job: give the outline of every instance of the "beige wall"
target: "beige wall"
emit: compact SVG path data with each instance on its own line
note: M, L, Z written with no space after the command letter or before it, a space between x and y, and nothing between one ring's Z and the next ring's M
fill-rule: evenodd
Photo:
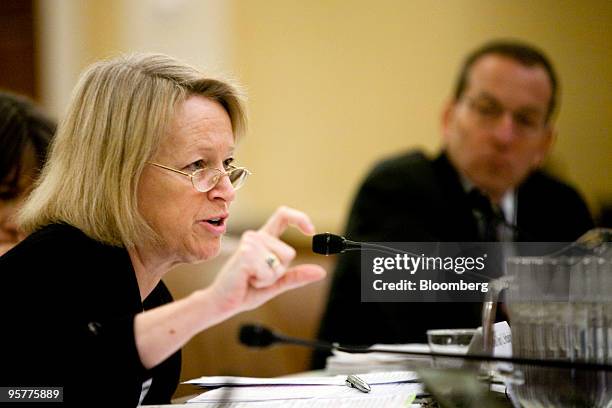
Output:
M159 51L175 55L199 66L230 72L246 85L250 96L251 130L238 152L238 160L256 172L234 206L233 224L237 229L256 226L281 202L308 211L320 230L342 231L347 211L358 184L372 164L383 156L406 148L421 147L433 153L439 145L439 115L464 54L489 38L512 37L531 41L547 51L556 64L562 81L562 108L558 119L559 137L549 166L581 189L595 212L603 200L612 200L612 140L609 136L612 116L612 2L591 0L582 2L478 0L419 1L239 0L52 0L38 0L38 8L42 23L40 62L43 80L42 99L53 113L62 112L78 72L94 59L126 51Z
M513 37L533 42L547 51L557 66L562 82L562 108L558 119L559 137L552 158L552 167L569 181L578 185L595 211L603 198L612 196L612 139L609 134L612 122L612 1L565 2L553 1L484 1L480 0L442 1L290 1L282 0L248 1L235 0L234 4L235 30L233 51L239 76L248 86L251 100L252 124L250 135L243 143L240 159L257 173L237 204L241 218L248 222L253 214L260 218L280 201L308 210L321 229L341 231L354 192L369 167L380 157L406 148L421 147L434 152L439 145L439 117L442 103L448 96L460 62L467 52L484 41L499 37Z
M127 52L157 52L166 53L182 59L194 65L214 71L232 71L230 38L232 34L230 24L230 3L223 0L35 0L38 21L38 40L40 52L38 56L39 69L42 79L41 99L48 110L60 117L80 72L88 65L96 60Z

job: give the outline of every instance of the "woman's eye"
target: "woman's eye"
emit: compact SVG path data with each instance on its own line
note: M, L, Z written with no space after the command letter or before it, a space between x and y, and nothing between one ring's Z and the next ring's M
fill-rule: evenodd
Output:
M234 162L234 158L228 158L230 159L226 159L223 164L224 165L224 169L227 170L233 167L232 164Z
M186 167L186 170L191 171L195 171L203 168L206 167L206 163L202 160L197 160Z

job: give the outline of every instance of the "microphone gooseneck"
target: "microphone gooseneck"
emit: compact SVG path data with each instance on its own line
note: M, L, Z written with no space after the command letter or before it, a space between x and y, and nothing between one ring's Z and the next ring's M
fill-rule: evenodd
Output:
M264 326L256 324L245 324L240 327L239 334L239 339L242 344L250 347L265 348L277 343L290 344L302 346L329 351L338 347L330 343L319 341L313 341L291 337L276 333L268 328Z
M338 254L353 250L368 251L373 251L387 254L392 256L397 254L402 253L417 257L418 255L413 253L378 244L351 241L342 236L333 234L328 232L314 235L312 241L312 252L326 256L334 254Z
M374 348L366 346L342 346L337 343L332 343L317 341L313 341L295 338L276 333L264 326L253 324L246 324L240 327L239 336L240 342L246 346L264 348L276 343L280 343L298 345L318 349L330 351L335 350L351 353L380 353L411 356L424 356L460 359L468 361L483 361L506 362L515 364L562 368L569 369L584 369L589 370L612 371L612 365L608 364L561 360L550 360L534 358L508 357L500 357L488 355L472 355L426 352L404 351L393 350L382 348Z

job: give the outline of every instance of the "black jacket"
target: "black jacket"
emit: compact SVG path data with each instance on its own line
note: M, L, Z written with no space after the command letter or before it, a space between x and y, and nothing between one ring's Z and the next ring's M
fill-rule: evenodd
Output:
M379 163L368 176L358 192L349 217L346 233L348 239L370 242L464 242L479 241L478 227L469 200L458 175L444 153L432 160L417 152L409 152ZM360 298L360 254L348 253L339 255L328 302L319 333L319 339L347 344L364 345L379 343L397 343L426 342L425 330L439 328L469 328L480 326L481 304L474 303L361 303ZM535 172L517 188L518 201L517 218L518 241L572 242L593 226L592 219L584 202L574 189L540 172ZM315 353L313 368L324 367L326 353Z
M173 300L162 281L142 304L135 273L126 249L105 245L88 237L78 229L64 224L54 224L37 231L0 258L0 279L1 283L0 318L3 328L1 386L43 385L64 387L64 400L66 404L82 406L108 402L114 406L137 406L143 382L152 377L152 384L143 403L168 403L178 383L181 363L180 351L151 370L146 370L142 365L136 349L133 326L134 315Z

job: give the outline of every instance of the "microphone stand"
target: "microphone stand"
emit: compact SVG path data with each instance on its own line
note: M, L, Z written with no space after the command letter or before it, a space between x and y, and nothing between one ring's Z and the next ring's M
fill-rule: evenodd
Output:
M343 346L336 343L331 343L301 339L278 334L262 326L256 325L243 325L240 330L240 339L241 343L250 347L259 347L264 348L277 343L298 345L315 349L331 351L336 350L349 353L363 354L364 353L381 353L398 355L440 357L456 359L467 361L490 362L502 362L520 365L535 365L545 367L568 369L581 369L603 371L612 371L612 365L608 364L578 361L552 360L548 360L535 358L513 357L504 357L488 355L462 355L450 353L408 351L398 350L393 350L382 348L373 348L365 346ZM255 329L259 332L252 335L255 337L261 335L266 336L266 340L262 342L257 339L253 341L245 336L245 331L250 331Z
M329 343L295 338L276 333L262 326L254 325L243 325L240 330L240 342L248 346L257 347L266 347L278 343L291 344L318 349L336 350L351 353L382 353L398 355L440 357L467 361L490 362L504 362L518 365L537 366L573 370L592 370L608 372L612 371L612 365L579 361L549 360L532 358L502 357L497 357L489 355L461 355L445 353L402 351L386 349L377 347L373 348L354 346L342 346L336 343ZM478 384L489 384L491 379L489 376L464 376L464 371L431 369L417 369L418 377L431 394L434 400L440 402L445 401L451 406L455 406L449 402L454 398L465 403L467 397L469 401L478 402L477 406L498 407L506 407L507 401L502 404L494 398L487 387L481 389ZM506 392L506 397L516 404L515 396Z

